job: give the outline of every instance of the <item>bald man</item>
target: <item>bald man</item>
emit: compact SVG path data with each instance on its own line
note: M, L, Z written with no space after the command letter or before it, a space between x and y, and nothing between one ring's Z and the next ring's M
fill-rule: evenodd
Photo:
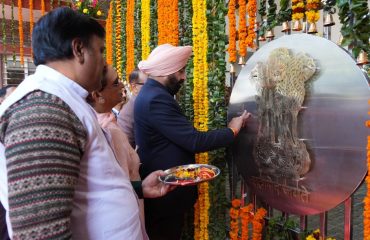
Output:
M138 68L149 76L147 81L136 98L134 109L135 129L135 139L138 146L138 153L142 162L141 175L145 178L150 172L160 169L164 170L176 166L195 163L195 153L204 152L230 145L249 115L245 113L240 117L232 119L227 128L205 132L197 131L184 115L174 97L186 79L185 67L192 53L191 46L175 47L169 44L159 46L152 51L147 60L138 63ZM151 240L176 240L181 238L184 217L184 213L193 207L197 197L197 190L196 186L179 187L164 197L156 199L145 199L145 215L147 232Z

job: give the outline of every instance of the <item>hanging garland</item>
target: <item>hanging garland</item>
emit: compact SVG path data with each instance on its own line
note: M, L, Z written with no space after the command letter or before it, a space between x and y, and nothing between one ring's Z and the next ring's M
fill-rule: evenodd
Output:
M209 69L213 69L208 74L208 102L209 106L208 113L208 126L209 130L219 129L226 127L227 121L226 116L227 102L226 104L225 95L226 49L225 39L227 39L226 32L226 21L225 17L227 13L227 9L224 0L207 0L207 20L208 38L213 40L208 42L208 50L207 57ZM220 175L213 181L209 182L209 196L210 202L208 231L209 233L209 239L227 239L227 232L225 228L226 218L225 211L229 206L229 201L225 193L227 176L226 153L224 148L208 152L209 164L216 166L221 170Z
M277 6L274 0L268 0L268 5L269 5L267 17L267 28L268 30L272 30L277 24L276 16L276 12Z
M41 11L42 17L45 13L45 0L41 0Z
M229 216L230 214L230 230L229 234L230 240L238 240L239 228L239 209L241 205L241 201L239 199L235 199L231 201L232 206L230 209Z
M54 1L52 0L50 0L50 12L53 8Z
M260 5L258 11L258 12L261 18L262 23L260 24L259 29L259 34L260 36L264 36L265 35L266 27L266 16L267 14L266 9L267 11L266 5L266 1L268 0L262 0L260 1Z
M142 57L141 55L142 60L148 59L147 58L150 53L150 0L142 0L141 7L142 14L141 19L141 35Z
M18 21L19 39L19 44L20 50L19 48L20 54L20 61L22 67L24 64L24 41L23 26L23 22L22 5L22 0L18 0Z
M236 62L237 55L236 52L236 14L235 16L236 8L236 0L230 0L229 2L228 11L229 31L229 44L228 48L229 58L229 62L233 63Z
M138 66L137 65L142 59L142 38L141 21L141 17L142 13L141 8L142 10L141 3L142 5L141 0L135 0L134 15L134 30L135 28L134 35L134 66Z
M34 24L33 6L33 0L29 0L29 8L30 14L29 18L30 22L30 38L32 41L32 35ZM33 56L33 49L31 46L31 56Z
M367 193L364 199L364 214L363 212L364 220L364 233L363 231L364 236L363 240L369 240L370 238L370 174L369 176L370 170L370 136L368 136L367 139L367 161L368 173L365 179L365 181L367 185ZM366 123L366 127L369 128L370 128L370 120L367 120ZM370 101L367 102L370 104Z
M247 54L247 47L246 43L247 31L247 27L246 16L247 12L246 5L246 0L238 0L239 8L239 29L238 33L239 39L239 55L243 57L245 57Z
M117 0L115 1L116 5L116 9L115 30L115 47L116 65L116 69L121 80L122 78L122 64L123 66L122 59L122 53L121 38L122 32L121 25L122 17L121 0Z
M229 213L230 217L230 229L229 236L231 240L239 240L239 220L241 223L242 228L241 235L241 239L246 240L248 239L249 223L252 223L252 240L262 240L262 234L264 222L264 218L267 212L264 208L259 208L256 213L253 213L253 206L254 205L250 204L244 207L241 207L241 199L233 199L231 203L232 206Z
M114 0L110 2L114 3L113 4L112 13L112 24L111 22L112 30L111 34L112 38L112 65L116 70L117 68L116 51L116 26L117 22L116 15L116 1Z
M208 131L208 74L207 53L208 45L207 23L206 12L206 0L192 0L193 10L193 16L192 20L193 32L193 42L194 64L194 88L193 92L194 108L194 126L200 131ZM194 223L195 231L194 236L195 240L202 239L200 240L205 240L209 239L208 230L209 217L208 212L210 204L209 201L208 182L198 185L198 199L195 205L195 212ZM208 152L202 153L196 154L196 163L203 164L208 164Z
M304 1L302 0L292 0L292 20L300 21L300 20L304 18L304 14L305 8Z
M13 53L13 62L15 65L16 61L15 44L15 36L14 23L15 25L14 18L14 3L15 2L11 1L11 42Z
M165 43L169 43L175 46L179 45L178 44L178 21L179 23L178 16L178 0L158 0L158 45L164 44Z
M121 16L120 28L121 30L120 40L121 44L120 47L122 56L121 59L121 66L120 66L122 71L121 76L122 74L122 78L121 78L124 84L126 84L126 77L125 77L127 73L126 70L127 55L126 42L127 39L124 33L126 32L126 18L127 0L120 0L121 8L121 12L120 10Z
M134 60L135 56L134 47L134 20L135 4L135 0L127 0L126 24L126 79L128 83L128 79L129 75L134 69Z
M256 22L257 8L257 0L249 0L247 4L248 22L248 32L246 40L246 44L249 48L253 49L255 48L255 44L254 41L256 38L255 26Z
M241 239L243 240L247 240L248 238L249 228L249 224L253 219L252 210L253 212L253 206L252 204L248 204L247 206L240 208L240 212L239 213L241 221Z
M320 16L320 14L319 12L321 0L307 0L306 8L306 12L305 12L307 20L310 23L315 23L319 20Z
M6 35L5 20L6 22L5 17L5 9L4 4L5 6L5 0L2 0L2 39L3 49L3 53L5 53L6 49Z
M255 214L253 218L252 224L253 226L252 240L261 240L262 238L262 233L264 222L264 218L266 215L267 211L263 208L259 208Z
M113 52L112 45L113 47L112 34L113 34L112 29L112 21L113 1L110 2L110 3L106 21L106 59L108 64L111 65L112 65L113 61Z
M150 48L153 49L158 45L158 12L159 11L158 6L158 1L156 0L151 0L150 3L150 17L151 15L150 22ZM158 9L158 11L156 10Z
M290 21L292 18L292 10L293 9L289 8L289 0L280 0L280 9L277 15L277 21L280 26L283 22Z

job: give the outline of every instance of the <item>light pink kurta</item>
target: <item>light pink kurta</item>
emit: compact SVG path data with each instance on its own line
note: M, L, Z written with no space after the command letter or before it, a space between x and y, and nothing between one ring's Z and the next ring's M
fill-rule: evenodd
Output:
M130 177L131 181L140 181L139 168L140 162L139 157L135 150L131 146L126 135L118 125L115 117L113 113L109 112L110 113L97 113L98 122L107 135L107 138L112 148L117 160L119 164L122 168ZM138 200L140 211L140 219L142 227L143 235L143 239L149 239L145 231L144 204L143 199Z

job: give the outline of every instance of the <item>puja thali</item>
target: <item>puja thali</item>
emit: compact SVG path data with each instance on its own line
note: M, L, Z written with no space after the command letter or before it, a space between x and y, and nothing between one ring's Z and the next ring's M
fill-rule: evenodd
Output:
M205 164L189 164L187 165L183 165L171 168L164 171L165 175L159 177L160 181L166 184L180 186L185 186L194 185L198 184L202 182L209 181L217 177L220 173L220 169L214 166Z

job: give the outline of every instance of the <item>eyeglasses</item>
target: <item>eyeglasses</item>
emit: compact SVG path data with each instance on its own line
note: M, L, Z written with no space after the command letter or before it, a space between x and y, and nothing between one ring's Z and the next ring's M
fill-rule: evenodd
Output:
M137 85L144 85L146 83L134 83Z

